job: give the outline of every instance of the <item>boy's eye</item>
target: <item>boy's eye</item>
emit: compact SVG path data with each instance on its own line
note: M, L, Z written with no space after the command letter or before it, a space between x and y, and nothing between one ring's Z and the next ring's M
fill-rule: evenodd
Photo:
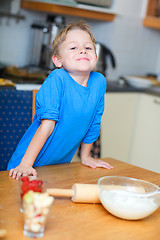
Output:
M92 48L90 47L86 47L87 50L92 50Z
M75 47L71 47L70 50L75 50L77 48Z

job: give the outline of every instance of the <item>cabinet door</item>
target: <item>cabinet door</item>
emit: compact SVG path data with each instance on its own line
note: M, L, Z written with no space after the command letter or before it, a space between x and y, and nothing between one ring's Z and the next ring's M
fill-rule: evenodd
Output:
M131 153L130 163L131 163L140 167L141 167L160 173L160 97L156 97L149 95L145 94L141 94L140 97L139 107L138 109L137 118L134 136L133 141L133 145Z
M158 29L160 29L160 5L158 0L148 0L148 5L146 13L146 17L144 18L143 25L147 27Z
M128 162L128 158L129 154L131 141L133 132L133 128L135 120L137 100L138 98L138 94L136 93L107 93L105 97L105 108L104 113L102 118L101 131L101 157L108 157L115 158L122 161L127 162Z

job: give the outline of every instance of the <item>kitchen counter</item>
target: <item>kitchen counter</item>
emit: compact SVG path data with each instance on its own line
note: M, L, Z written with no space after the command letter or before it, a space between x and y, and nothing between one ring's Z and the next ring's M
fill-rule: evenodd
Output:
M154 86L147 89L141 88L137 88L130 86L126 84L122 85L117 82L119 81L107 81L107 92L117 92L128 93L130 92L151 94L151 95L160 96L160 86ZM16 83L16 90L22 90L26 91L39 90L39 89L41 86L41 84L37 84L33 83L34 84L20 83Z
M56 197L46 229L43 239L52 240L52 239L61 240L63 239L68 240L79 240L83 239L88 240L104 240L108 239L117 240L144 240L159 239L160 233L160 208L147 218L135 221L129 221L120 219L107 212L101 204L96 204L74 203L68 198L60 198ZM136 178L151 182L158 185L160 184L160 175L156 173L116 160L109 158L103 159L115 167L111 170L102 169L102 168L93 169L83 166L80 162L40 167L36 168L40 179L45 180L48 188L71 188L74 183L87 183L96 184L98 179L103 176L111 175L116 176L116 175ZM23 235L23 215L20 211L20 205L19 182L13 179L8 176L8 171L0 172L0 213L1 229L6 229L7 233L5 240L21 239L25 240L29 239Z
M39 90L41 86L41 84L16 84L16 90L33 91L31 90Z
M107 81L107 92L140 92L143 90L141 89L135 88L126 84L121 84L117 81Z
M149 88L145 89L146 88L136 88L126 84L121 84L117 81L107 81L107 92L117 92L127 93L131 92L140 93L152 94L150 95L160 96L160 85L159 87L157 86L153 86Z
M140 93L145 93L157 96L160 96L160 86L153 86L149 88L145 89L146 88L136 88L132 86L129 85L122 80L121 84L120 82L120 78L119 80L107 80L107 92L118 92L127 93L131 92ZM39 87L40 89L42 83L44 80L40 82L40 80L35 80L31 81L31 79L23 79L14 77L14 78L10 76L10 77L7 78L11 80L15 83L15 86L16 90L22 90L26 91L39 90Z

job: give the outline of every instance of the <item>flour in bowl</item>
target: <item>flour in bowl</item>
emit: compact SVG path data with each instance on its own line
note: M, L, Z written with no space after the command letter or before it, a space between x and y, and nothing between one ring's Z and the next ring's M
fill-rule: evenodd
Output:
M131 220L135 220L144 218L148 216L155 211L158 207L159 206L155 203L153 198L141 197L140 196L140 195L135 193L129 192L123 190L117 189L118 190L102 191L100 194L100 199L104 207L112 214L118 217L125 219Z

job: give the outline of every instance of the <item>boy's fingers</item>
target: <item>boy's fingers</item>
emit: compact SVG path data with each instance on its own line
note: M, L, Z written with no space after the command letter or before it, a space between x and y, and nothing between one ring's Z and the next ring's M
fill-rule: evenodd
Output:
M90 167L95 169L97 167L93 164L88 164L89 167L90 165Z
M16 178L17 172L18 171L14 170L12 176L12 178Z
M99 160L97 160L96 165L99 167L103 167L108 169L112 169L114 167L112 166L106 162Z
M20 180L19 179L22 175L21 171L20 173L19 171L16 176L16 180Z
M96 159L98 160L94 159L95 160L91 159L93 160L83 161L82 160L82 164L90 167L95 169L95 168L99 167L107 169L113 169L113 166L112 166L106 162L105 162L101 160L100 160Z
M11 169L9 172L9 176L12 176L14 169Z
M92 168L96 168L97 167L93 164L89 163L81 163L84 165Z
M18 179L22 176L29 176L30 175L37 176L37 173L35 169L33 168L28 168L30 169L26 169L21 171L17 169L11 169L9 172L9 176L17 180L20 180Z
M35 169L33 168L32 172L33 176L37 176L37 173Z

